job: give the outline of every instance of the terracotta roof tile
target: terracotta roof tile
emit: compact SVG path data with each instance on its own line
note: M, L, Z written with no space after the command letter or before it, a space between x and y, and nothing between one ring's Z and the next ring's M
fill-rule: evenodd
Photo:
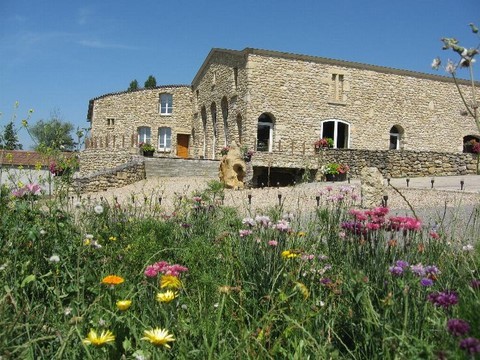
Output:
M50 162L50 159L44 155L39 153L35 151L11 150L0 150L0 165L15 166L35 166L39 163L42 167L49 166ZM67 156L72 153L65 153Z

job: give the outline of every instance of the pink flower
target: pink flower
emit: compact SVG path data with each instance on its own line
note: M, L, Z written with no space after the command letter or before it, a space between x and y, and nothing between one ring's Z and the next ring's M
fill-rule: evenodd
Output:
M33 195L39 195L41 192L41 187L37 184L33 184L31 183L26 185L27 190Z
M148 265L144 273L146 277L156 277L158 273L155 269L154 266L150 265Z
M274 240L270 240L268 243L268 245L272 246L273 247L277 246L278 244L278 242Z

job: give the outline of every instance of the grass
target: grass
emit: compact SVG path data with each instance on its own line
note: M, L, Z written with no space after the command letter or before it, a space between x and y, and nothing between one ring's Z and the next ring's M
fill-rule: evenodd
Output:
M113 202L84 200L74 205L65 200L65 192L58 198L29 193L14 197L10 188L2 187L0 195L0 358L5 359L316 359L404 359L463 358L478 356L480 339L480 251L478 239L479 210L474 211L465 231L473 236L463 243L454 240L441 225L435 231L408 218L394 218L384 209L360 210L346 187L322 200L312 214L292 214L281 204L263 213L252 213L246 218L240 215L249 211L222 206L223 189L213 182L202 192L182 194L174 213L165 213L160 205L120 205ZM164 345L155 345L145 339L145 330L165 329L176 339ZM157 302L157 294L166 292L164 276L173 273L182 283L169 283L176 296L171 302ZM115 339L98 346L84 342L92 328L99 334L110 330ZM468 321L469 331L455 332L446 325L451 318ZM120 276L125 282L112 286L101 282L108 275ZM116 308L118 300L131 300L131 306L123 310ZM175 274L177 264L189 270ZM147 274L154 264L157 270Z

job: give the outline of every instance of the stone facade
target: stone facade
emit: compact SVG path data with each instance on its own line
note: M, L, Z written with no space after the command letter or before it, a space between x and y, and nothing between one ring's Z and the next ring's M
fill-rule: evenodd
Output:
M164 156L176 156L178 135L186 135L187 147L192 133L192 95L190 87L186 85L177 85L175 86L162 86L152 89L143 89L103 95L90 101L88 118L92 126L91 137L88 142L88 148L133 148L143 141L150 142ZM162 94L168 94L172 96L173 106L170 113L161 115L160 102ZM159 142L160 128L170 128L170 145L160 150ZM138 129L143 127L150 128L150 139L139 138Z
M137 132L140 127L149 127L151 131L151 142L157 149L155 156L219 159L221 148L234 141L246 148L257 150L252 162L253 167L280 166L302 168L309 166L318 167L318 158L314 152L313 143L321 137L333 137L335 147L349 154L348 162L351 167L360 169L361 164L378 167L391 176L411 176L473 173L474 157L470 154L462 154L464 137L480 137L472 118L467 115L452 78L331 59L246 48L242 51L219 49L212 49L190 85L169 86L103 95L90 101L88 118L93 126L88 148L127 148L133 154L138 142ZM171 128L171 149L166 152L159 151L159 128ZM159 100L162 94L172 94L174 111L169 115L160 115ZM187 154L180 154L180 145L177 140L187 141ZM460 81L460 86L468 95L472 91L467 81ZM91 162L80 165L95 168L99 166ZM359 160L358 164L352 164L353 157Z

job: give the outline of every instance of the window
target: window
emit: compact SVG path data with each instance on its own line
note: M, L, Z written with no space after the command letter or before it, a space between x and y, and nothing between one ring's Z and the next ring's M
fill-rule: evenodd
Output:
M238 85L238 68L234 67L236 68L233 68L233 72L234 84L234 89L237 89Z
M160 97L160 114L163 115L171 115L173 111L173 98L172 94L161 94Z
M400 148L400 132L397 126L393 126L390 130L390 140L389 149L392 150L399 150Z
M138 137L138 142L141 143L151 143L151 131L150 127L140 127L137 129Z
M225 143L223 144L226 146L228 145L229 137L228 118L228 102L226 97L223 97L221 103L222 115L223 119Z
M349 148L349 124L340 120L328 120L322 122L321 127L321 138L332 138L334 142L333 148Z
M331 100L335 102L343 102L344 100L343 91L344 93L344 75L342 74L332 74L331 77L330 96L330 100Z
M171 151L171 128L167 127L160 127L158 130L158 147L160 152L167 152Z
M273 148L273 120L268 114L264 113L258 118L257 133L257 142L256 151L265 151L271 152Z
M107 118L107 126L114 126L115 124L115 119L113 118Z

